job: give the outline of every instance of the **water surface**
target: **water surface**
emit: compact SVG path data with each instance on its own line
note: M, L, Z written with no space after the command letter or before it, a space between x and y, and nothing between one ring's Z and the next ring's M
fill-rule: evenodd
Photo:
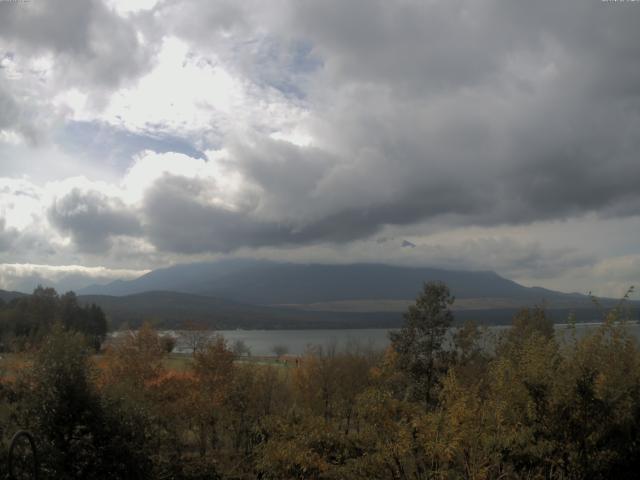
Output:
M274 347L283 345L291 355L302 355L309 347L318 346L338 349L352 348L382 350L388 346L389 342L388 334L392 329L318 329L316 330L222 330L214 332L224 336L230 346L237 340L242 340L251 351L252 355L263 356L274 355ZM487 348L494 342L496 336L509 327L505 326L491 326L486 328L484 343ZM600 323L585 323L575 325L575 335L579 338L599 327ZM556 335L563 341L571 338L571 328L565 324L556 324ZM162 333L175 335L178 339L176 352L189 353L189 347L180 338L179 331L168 331ZM636 338L640 339L640 324L632 323L625 326ZM451 329L449 335L456 329Z

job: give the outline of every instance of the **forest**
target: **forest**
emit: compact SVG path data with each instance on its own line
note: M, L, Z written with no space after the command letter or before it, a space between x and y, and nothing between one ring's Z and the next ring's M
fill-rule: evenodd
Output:
M636 478L640 462L640 353L636 339L626 328L628 313L623 299L618 306L604 313L603 324L586 336L577 336L570 323L562 342L543 308L521 309L510 327L487 343L487 332L469 321L448 334L454 320L451 306L454 300L445 284L428 282L404 316L404 326L390 335L390 347L381 353L355 344L346 349L315 347L294 362L261 363L238 358L220 335L198 347L180 369L167 362L167 349L160 334L148 324L123 334L97 351L103 317L94 307L74 307L73 297L40 291L31 305L3 307L1 327L21 350L10 353L12 365L0 372L0 425L4 458L12 433L23 428L36 438L41 479L265 479L585 479ZM36 311L57 313L38 317ZM46 325L36 326L45 317Z
M22 352L36 349L50 332L55 324L59 323L64 329L81 333L92 348L97 352L106 338L108 330L107 318L102 308L93 303L82 305L74 292L70 291L62 295L58 294L54 288L38 286L31 295L26 295L18 297L6 302L0 299L0 352L12 351Z

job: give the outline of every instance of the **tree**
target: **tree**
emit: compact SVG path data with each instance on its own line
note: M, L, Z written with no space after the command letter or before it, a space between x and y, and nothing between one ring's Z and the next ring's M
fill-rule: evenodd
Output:
M102 374L106 384L127 383L140 390L145 383L157 378L163 371L162 361L166 353L161 341L160 337L150 324L145 322L137 331L130 331L117 338L115 342L106 350L105 363Z
M234 355L227 347L225 339L221 335L217 335L204 348L196 352L192 366L197 378L201 381L202 388L210 389L214 393L221 393L221 385L226 385L228 382L232 373Z
M445 284L440 282L429 282L424 284L422 293L417 297L415 304L410 306L404 315L405 324L399 332L390 332L390 339L393 347L398 354L398 366L408 376L411 398L423 400L426 406L430 405L434 399L433 391L443 359L442 346L446 332L453 322L453 315L449 307L453 304L454 298Z
M356 400L358 396L370 384L369 371L374 364L369 357L353 352L337 352L334 345L325 349L318 347L308 349L305 355L301 360L299 368L295 369L293 376L294 382L303 404L322 417L326 423L335 418L347 435L350 431L355 413Z
M59 322L68 330L80 332L86 336L90 344L97 351L106 337L107 331L107 323L105 315L101 308L94 304L87 306L80 305L74 291L59 296L53 288L44 288L40 286L34 290L32 295L13 300L2 312L0 319L2 334L5 340L4 344L11 344L17 350L23 350L37 346L48 336L54 323Z
M162 349L168 354L172 352L175 348L177 342L175 337L171 335L164 335L160 336L160 341Z
M91 431L99 412L99 399L91 387L87 348L80 334L64 332L62 325L56 325L35 359L31 378L26 381L34 386L28 397L27 418L31 425L42 440L45 463L45 471L50 471L61 478L72 478L78 473L83 474L93 461L95 453L91 440Z
M239 339L235 340L232 346L232 350L234 354L238 357L242 357L243 355L250 356L251 354L251 350L242 339Z
M273 346L271 350L278 359L289 352L289 348L285 345L279 344Z
M544 308L539 306L531 308L523 308L513 317L513 327L510 331L513 337L524 338L536 333L550 340L554 335L554 328L552 320L548 317Z
M94 304L85 307L86 315L86 325L85 334L88 336L91 343L95 350L99 351L107 335L108 328L107 321L104 311L98 306Z
M207 344L210 340L212 332L207 329L206 325L189 321L184 322L182 331L180 333L181 340L191 349L193 356L200 350L206 347Z
M145 440L144 432L136 425L131 425L130 418L123 411L103 402L93 382L95 375L90 358L90 349L81 333L64 330L61 324L56 324L35 357L32 370L26 373L25 384L27 392L24 414L26 426L32 429L39 440L44 478L69 479L83 478L88 479L105 478L109 475L115 478L146 478L151 464L143 453Z
M224 403L234 374L233 361L234 357L233 352L227 349L226 341L221 335L217 335L203 348L195 352L192 366L198 386L198 396L199 400L193 415L198 424L199 436L199 450L201 458L206 455L207 443L215 446L217 442L216 429L218 410Z
M106 317L102 309L98 306L94 304L82 307L79 303L76 294L72 291L70 291L59 297L59 311L60 318L65 328L85 334L92 347L98 352L107 334L107 324Z

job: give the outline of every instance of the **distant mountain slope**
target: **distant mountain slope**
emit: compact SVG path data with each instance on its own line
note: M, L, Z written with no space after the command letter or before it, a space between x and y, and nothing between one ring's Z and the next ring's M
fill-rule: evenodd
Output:
M400 311L351 311L302 309L243 304L213 297L174 292L155 291L125 296L86 295L78 297L81 303L95 303L103 308L111 323L111 329L118 329L125 324L134 327L149 319L158 328L179 329L185 321L193 321L215 329L291 329L354 328L389 328L402 326L403 320ZM454 315L458 323L468 320L473 320L481 324L509 324L518 307L501 307L495 308L471 308L455 309ZM570 312L575 312L577 321L591 322L600 320L598 311L591 306L580 308L553 308L548 311L554 321L562 323L567 321Z
M8 302L16 298L22 297L27 295L24 293L19 292L11 291L0 290L0 299L5 302Z
M80 295L78 300L84 304L95 303L103 308L111 323L111 328L117 329L125 324L134 327L149 319L159 328L180 328L185 321L194 321L216 329L303 329L336 328L387 328L400 326L403 321L401 313L409 302L400 300L328 302L293 306L266 306L241 303L208 296L166 291L153 291L124 296ZM455 321L474 320L482 324L509 324L514 314L524 302L510 301L500 301L491 298L477 299L458 300L454 305ZM556 322L566 322L570 312L575 312L578 321L597 321L600 317L599 312L588 304L571 307L558 304L548 311ZM0 291L0 298L6 302L27 295L19 292Z
M401 315L396 312L366 313L324 312L309 312L292 309L243 304L219 299L214 297L175 292L154 291L125 296L83 295L78 298L82 304L95 303L103 309L112 323L112 328L117 328L125 323L133 327L147 320L162 328L180 328L185 321L192 321L217 329L233 329L326 328L391 327L401 325Z
M245 260L226 260L226 261L183 264L154 270L136 279L127 281L117 280L104 285L94 285L77 290L79 294L87 294L114 295L118 296L135 294L150 291L173 291L191 293L201 293L204 284L218 280L228 274L245 270L263 264L259 261Z
M173 291L218 297L245 303L268 305L283 304L305 304L367 299L376 300L404 300L416 298L424 281L438 280L445 282L457 298L502 298L517 299L529 303L548 301L583 301L587 298L580 295L559 293L540 288L528 288L488 271L453 271L421 267L404 267L374 264L332 265L282 263L263 261L241 260L227 260L218 262L180 265L153 271L135 280L113 282L103 286L94 286L79 290L81 294L127 295L154 290Z

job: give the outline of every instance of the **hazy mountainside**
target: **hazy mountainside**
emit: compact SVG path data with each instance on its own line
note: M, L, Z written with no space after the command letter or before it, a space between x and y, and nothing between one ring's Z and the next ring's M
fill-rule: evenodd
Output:
M154 291L126 296L111 296L93 295L79 296L79 302L86 304L95 303L104 310L111 324L112 330L127 324L132 327L139 325L144 321L150 321L158 328L180 329L186 321L192 321L216 329L284 329L357 328L388 328L401 326L403 322L401 311L337 311L273 307L238 303L213 297L174 292ZM490 308L455 310L456 324L472 319L480 324L499 325L510 324L513 316L520 308ZM592 307L586 308L552 308L547 311L553 321L560 323L567 321L570 313L575 313L577 321L593 321L599 319L599 313Z
M0 290L0 299L5 302L9 302L14 299L22 297L26 295L25 293L10 291Z
M200 294L215 294L215 292L205 292L205 286L212 282L216 282L227 275L238 272L244 271L261 264L263 262L248 260L229 260L225 261L196 263L190 264L182 264L154 270L134 280L118 280L102 285L93 285L78 290L78 294L93 294L122 296L151 291L171 291Z
M241 303L209 296L167 291L152 291L124 296L94 295L82 295L78 297L79 303L86 305L94 303L102 308L108 319L111 329L117 329L125 325L135 327L146 321L150 321L158 328L178 329L184 326L184 321L192 321L216 329L283 329L356 328L384 328L399 327L403 321L401 312L407 309L408 301L365 301L325 302L287 307L278 307ZM517 302L495 302L493 307L483 304L476 299L459 299L454 306L456 323L473 320L481 324L510 324L513 316L519 309ZM560 305L548 308L548 312L554 322L566 322L570 313L575 313L577 321L593 322L600 319L600 313L591 305L568 307ZM25 293L0 291L0 298L7 302Z
M575 313L577 321L597 321L602 317L586 295L560 293L540 288L528 288L490 272L450 271L438 269L401 267L373 264L337 265L298 264L245 260L226 260L217 262L179 265L153 271L135 280L114 282L81 290L81 301L94 302L103 308L115 327L124 322L134 325L151 318L164 328L179 328L183 320L194 320L216 328L331 328L396 327L402 324L402 314L421 289L424 281L438 280L446 283L456 297L453 307L457 321L473 320L485 324L508 324L522 306L544 305L555 322L566 322L571 312ZM604 300L602 305L611 306L612 301ZM86 295L89 293L101 293L107 295Z
M293 328L328 328L393 327L401 324L401 315L396 312L366 313L324 312L309 312L286 308L276 308L257 305L242 304L213 297L166 291L154 291L125 296L85 295L79 297L80 302L86 304L95 303L104 310L111 322L113 329L125 324L135 326L147 320L162 328L180 328L186 320L218 329L253 328L264 329Z
M488 324L508 324L514 313L523 306L544 305L556 322L566 322L570 312L575 312L578 321L597 321L602 317L587 296L526 287L488 271L453 271L421 267L404 267L375 264L331 265L282 263L251 260L225 260L214 262L178 265L156 270L130 281L118 281L77 290L82 303L95 303L103 309L115 328L125 323L135 326L148 319L165 328L179 328L184 321L191 320L219 329L246 328L334 328L389 327L402 325L402 313L418 294L426 281L443 281L457 298L453 306L457 321L471 319ZM610 308L612 301L604 299L602 305Z
M93 286L78 290L81 294L128 295L155 290L172 291L217 297L245 303L269 305L288 304L306 304L364 299L377 300L404 300L416 298L424 281L436 280L445 282L458 299L504 298L521 300L526 303L534 303L543 301L584 302L586 297L574 294L565 294L544 289L525 287L489 271L453 271L421 267L404 267L374 264L332 265L280 263L264 261L240 260L226 260L217 262L179 265L153 271L137 279L129 281L118 281L102 286Z

